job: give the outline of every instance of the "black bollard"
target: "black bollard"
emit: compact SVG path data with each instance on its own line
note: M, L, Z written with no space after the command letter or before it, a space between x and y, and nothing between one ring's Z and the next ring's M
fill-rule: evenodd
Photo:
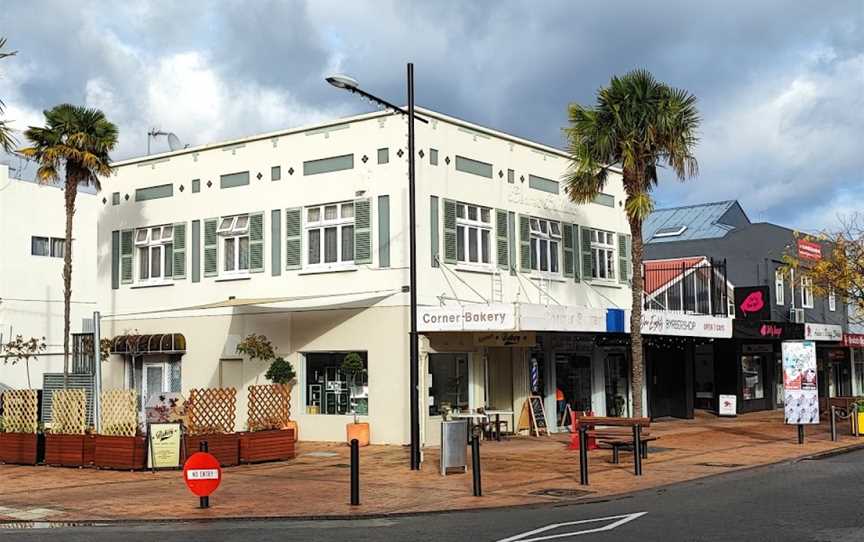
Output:
M832 405L830 407L830 423L831 441L837 441L836 417L836 406Z
M479 450L480 446L479 437L476 431L473 435L471 443L472 453L472 463L473 485L473 493L476 498L482 496L481 471L481 467Z
M588 429L587 425L579 423L579 434L580 465L580 485L589 485L588 476L588 456L587 433Z
M209 507L209 496L204 496L199 498L199 508L205 509ZM207 441L202 440L199 444L199 451L204 452L209 452Z
M804 442L804 425L802 424L798 424L798 444L803 446Z
M351 505L356 506L360 504L359 473L359 441L356 439L352 439L350 443L350 479Z
M642 450L641 431L641 427L638 423L633 426L633 442L634 450L633 448L634 462L634 473L637 477L642 475Z

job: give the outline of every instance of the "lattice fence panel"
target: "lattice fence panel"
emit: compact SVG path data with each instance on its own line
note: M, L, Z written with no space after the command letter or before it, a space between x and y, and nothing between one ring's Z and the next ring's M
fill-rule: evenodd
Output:
M114 390L106 390L101 393L101 423L100 434L108 436L136 436L138 425L137 392L133 390L116 389Z
M190 390L189 398L186 403L188 419L188 432L193 435L227 433L233 433L235 428L236 406L236 388L212 388L210 389L196 389Z
M291 385L271 384L269 385L253 385L248 387L248 424L250 432L270 429L281 429L285 427L290 419L290 407Z
M9 432L24 433L36 433L38 428L38 392L35 390L7 390L2 395L4 410L4 423L5 431Z
M87 404L86 393L84 389L67 389L55 391L53 397L53 423L51 427L51 433L74 435L84 434L87 427Z

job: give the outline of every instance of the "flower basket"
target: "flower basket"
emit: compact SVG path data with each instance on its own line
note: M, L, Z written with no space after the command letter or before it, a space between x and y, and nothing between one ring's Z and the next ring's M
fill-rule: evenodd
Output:
M208 452L214 456L219 462L221 467L225 467L238 465L240 460L240 437L238 433L216 433L218 434L187 435L185 438L186 450L187 456L199 451L201 442L206 441L208 445Z
M80 434L57 434L49 433L45 435L45 463L54 466L60 466L79 467L85 465L84 452L84 444L86 435Z
M144 436L118 436L96 435L94 446L94 463L97 468L124 470L137 470L146 468L146 445Z
M295 455L295 438L293 429L279 429L240 433L240 463L255 463L293 459Z
M25 433L5 432L0 434L0 462L4 463L24 465L34 465L39 462L44 451L44 441L41 434L33 433Z

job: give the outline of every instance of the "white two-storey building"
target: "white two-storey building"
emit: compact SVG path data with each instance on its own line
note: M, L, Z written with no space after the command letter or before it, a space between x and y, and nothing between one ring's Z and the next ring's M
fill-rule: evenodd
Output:
M62 273L65 249L65 218L63 190L59 186L39 184L10 177L8 167L0 164L0 294L0 387L42 389L44 373L63 373L63 284ZM79 191L73 223L74 238L71 310L71 332L79 332L96 309L96 256L94 251L96 235L96 195ZM46 350L28 364L11 362L2 346L19 335L25 340L44 337ZM70 360L70 371L75 369Z
M303 440L342 440L353 408L370 424L373 443L409 442L409 350L407 126L402 116L378 112L321 124L118 162L116 174L103 182L98 237L103 337L136 336L134 348L121 339L103 373L105 387L135 387L144 395L202 387L238 387L264 381L265 366L244 360L236 352L236 344L249 333L266 334L298 371L291 406ZM543 396L551 417L558 389L574 409L620 414L629 408L628 359L622 336L606 330L623 331L623 309L629 309L629 236L620 177L613 175L605 192L593 204L570 204L560 180L568 165L562 151L422 109L430 124L417 124L418 299L420 304L422 433L425 444L437 443L442 411L482 408L513 411L517 427L525 399L531 394ZM351 396L339 367L347 352L359 352L367 368L360 392ZM239 430L245 427L245 392L240 392Z

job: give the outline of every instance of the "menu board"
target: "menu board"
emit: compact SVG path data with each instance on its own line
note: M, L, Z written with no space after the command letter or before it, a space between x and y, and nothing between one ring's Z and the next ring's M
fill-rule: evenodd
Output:
M171 468L177 468L181 467L181 454L182 428L180 423L150 423L148 426L148 454L147 467L152 469Z
M784 381L785 424L819 424L819 405L818 396L816 349L814 341L784 341L782 345L782 361Z

